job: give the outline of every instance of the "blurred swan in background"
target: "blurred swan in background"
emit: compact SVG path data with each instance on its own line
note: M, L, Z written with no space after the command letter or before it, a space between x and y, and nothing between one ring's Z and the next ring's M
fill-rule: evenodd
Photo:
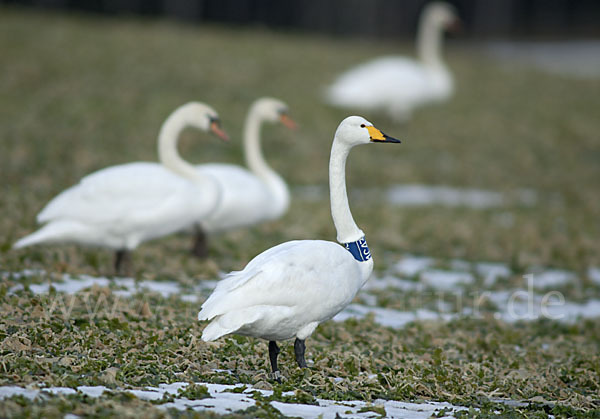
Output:
M418 60L400 56L386 56L365 63L343 73L327 90L325 95L326 101L333 105L341 107L385 111L395 120L402 122L410 118L414 109L427 103L444 101L450 97L453 92L453 79L442 58L443 31L455 27L458 23L456 11L451 5L441 2L434 2L427 5L421 15L418 28L417 45Z
M266 162L261 149L260 130L263 122L280 122L289 128L295 128L295 123L289 118L287 105L281 101L273 98L264 97L258 99L251 105L245 121L243 142L245 159L248 169L237 165L216 163L197 165L196 168L200 174L214 177L219 183L221 190L221 199L218 206L196 226L196 239L192 250L195 255L204 258L208 254L206 235L229 230L279 218L288 209L290 197L288 188L285 182Z
M352 146L374 142L395 143L401 142L384 134L362 117L352 116L343 120L336 131L332 146L329 167L329 178L331 211L339 243L319 240L303 240L286 242L271 248L258 255L241 271L231 273L219 283L211 295L204 303L198 316L199 320L213 320L203 329L202 339L209 342L231 333L257 337L269 340L269 354L273 372L278 380L277 355L280 351L275 341L296 338L294 346L297 364L305 368L305 341L320 323L330 319L348 305L370 276L373 268L373 262L363 232L355 223L350 210L346 191L345 172L346 159Z
M46 223L39 230L17 241L13 247L17 249L36 244L70 242L85 245L105 247L116 250L114 269L118 275L124 262L129 263L129 252L145 241L173 233L192 224L200 217L209 214L216 206L220 197L219 187L215 179L199 172L189 163L182 159L177 150L178 135L188 125L204 131L212 131L223 139L228 139L220 127L217 113L204 103L192 102L179 107L166 119L161 128L158 141L158 151L160 163L148 162L136 162L108 167L86 176L77 184L67 189L51 200L37 216L38 223Z

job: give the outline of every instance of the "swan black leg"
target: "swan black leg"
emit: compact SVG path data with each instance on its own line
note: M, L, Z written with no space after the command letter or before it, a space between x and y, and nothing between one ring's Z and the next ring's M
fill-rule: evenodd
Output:
M275 341L269 341L269 356L273 374L273 376L277 382L281 383L280 373L277 364L277 358L280 351L280 350Z
M294 345L294 350L296 358L297 363L300 368L307 368L307 365L305 359L305 340L301 340L297 338L296 339Z
M192 254L197 257L202 259L208 257L208 250L207 237L201 226L196 225L195 230L195 234L193 243L192 248Z
M114 264L115 275L118 276L122 274L129 275L131 266L131 255L129 251L125 249L121 249L117 251L116 250Z

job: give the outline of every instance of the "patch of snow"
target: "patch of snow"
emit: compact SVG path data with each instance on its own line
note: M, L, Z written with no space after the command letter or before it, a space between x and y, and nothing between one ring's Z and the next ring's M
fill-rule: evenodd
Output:
M209 291L213 290L216 286L218 284L219 280L201 280L194 288L194 290L200 292L200 291L209 290ZM227 274L221 273L219 273L220 279L223 279L226 275Z
M420 277L422 283L432 288L440 290L454 290L460 285L472 284L475 279L471 273L467 272L448 271L435 269L432 269L421 272Z
M521 289L523 290L501 291L488 293L488 297L500 310L494 314L494 317L509 323L520 321L531 321L543 318L569 323L573 323L582 318L595 318L600 317L600 300L596 299L591 299L584 303L575 303L565 301L561 293L555 291L540 295Z
M364 292L363 292L359 294L360 298L364 303L365 305L370 306L376 306L378 301L378 300L377 296Z
M39 390L31 389L24 388L16 386L2 386L0 389L0 400L16 396L22 396L30 400L35 399L39 394Z
M191 400L184 397L177 397L179 390L186 387L188 383L175 383L171 384L161 384L157 387L147 387L142 390L135 389L121 390L115 391L125 391L143 400L154 401L160 400L166 394L174 396L174 401L157 405L157 408L165 410L172 408L179 410L191 409L197 411L207 410L219 414L228 414L254 406L256 402L252 397L253 392L258 391L265 396L272 396L272 391L257 389L247 385L243 392L239 393L231 391L243 385L227 385L204 383L197 383L207 387L211 397L198 400ZM309 405L272 401L271 405L280 411L283 415L306 418L311 418L320 416L324 418L334 418L341 414L344 418L366 418L376 416L372 411L358 412L369 404L362 401L337 401L321 399L316 399L317 405ZM419 418L428 418L443 409L456 411L467 409L460 406L454 406L448 403L435 402L417 403L383 400L377 400L371 405L383 407L386 411L386 417ZM30 389L14 386L0 387L0 399L20 395L32 400L40 396L43 391L52 394L75 394L75 389L60 387L47 388L42 390ZM93 398L100 397L105 391L109 391L106 387L100 386L91 387L81 386L76 390ZM293 392L287 392L283 395L293 395Z
M342 311L336 315L332 320L341 322L351 318L359 319L363 318L372 313L374 317L375 322L385 327L389 327L397 329L404 327L408 323L416 321L441 320L448 321L455 316L449 314L439 313L425 309L420 309L413 311L404 311L375 307L371 307L358 304L351 304Z
M537 289L542 289L546 288L555 287L568 284L569 282L573 282L576 278L576 275L572 272L564 270L553 269L551 270L546 270L539 273L532 274L533 276L533 287Z
M103 386L79 386L78 385L77 390L85 395L94 398L100 397L105 391L110 391L109 389Z
M408 277L412 277L424 270L432 266L435 262L432 258L426 257L420 257L416 256L406 255L398 262L394 266L393 268L397 274L398 273L403 276Z
M46 271L42 269L25 269L18 272L0 271L0 279L12 279L17 280L22 278L26 278L34 276L42 276L46 275Z
M479 276L483 278L483 282L485 286L491 286L495 284L498 279L509 278L513 272L511 270L506 264L498 263L481 262L475 264L475 271Z
M157 281L145 280L137 283L139 287L159 294L163 297L168 297L173 294L177 294L181 292L181 287L177 282L171 281Z
M218 398L209 398L198 400L190 400L186 398L177 399L172 402L159 405L157 407L164 410L173 408L179 410L184 410L191 409L197 411L207 410L219 414L230 414L236 411L247 409L255 405L255 401L246 395L234 393L227 393Z
M29 289L35 294L43 294L49 292L50 287L54 288L57 293L74 294L90 288L94 286L103 287L110 287L111 285L119 289L112 290L114 294L124 297L130 297L136 293L146 291L155 292L164 297L168 297L174 294L180 294L182 290L180 284L174 281L154 281L150 280L136 281L132 278L115 278L111 279L104 277L95 277L87 275L81 275L75 278L65 273L60 281L55 281L29 285ZM195 288L202 289L213 289L217 281L201 281L206 284L202 284ZM198 297L191 294L185 294L183 298L187 301L196 302ZM23 285L18 284L9 290L10 294L24 289Z
M587 275L590 280L597 285L600 285L600 268L594 267L590 267L587 272Z
M443 409L457 411L469 409L461 406L456 406L446 402L436 402L414 403L395 401L382 401L385 408L387 416L393 418L414 418L416 419L421 418L438 417L436 413ZM443 418L455 417L452 415L440 416ZM374 403L380 402L380 400L376 400Z
M78 393L75 389L67 387L52 387L48 388L45 388L40 391L45 392L55 395L72 395Z
M16 284L16 285L8 289L7 294L10 295L11 295L20 291L24 290L25 288L23 284Z
M193 303L197 303L199 302L199 298L197 295L193 294L182 294L184 295L180 295L180 299L185 302Z
M382 278L372 278L363 286L362 290L384 290L390 288L406 291L416 290L418 291L424 289L424 285L419 282L403 279L398 278L391 275L387 275Z
M501 206L505 204L505 199L502 193L497 192L471 188L457 188L445 186L433 186L413 184L406 184L404 185L398 185L388 188L386 195L387 201L394 205L403 206L424 206L439 205L451 207L465 207L477 209L483 209Z
M586 79L600 78L600 41L592 40L581 40L577 41L547 42L490 42L485 47L489 54L511 66L516 62L531 66L548 73L577 78Z
M128 390L126 391L132 394L141 400L154 401L162 399L162 398L165 393L161 393L156 391L148 390Z
M85 289L90 288L95 285L101 287L105 287L109 286L110 282L109 278L99 277L97 278L83 275L76 279L64 274L61 282L57 282L37 284L33 284L29 285L29 289L35 294L44 294L49 292L50 286L52 286L57 292L69 294L73 294Z
M516 204L524 206L534 206L537 202L537 193L529 189L518 189L507 194L498 192L474 188L463 188L438 185L406 184L399 184L386 189L376 188L354 188L350 190L351 197L363 202L371 202L383 199L394 205L411 207L441 205L451 207L467 207L477 209L484 209L498 207L509 204ZM293 194L301 200L313 202L319 202L328 198L328 189L323 185L306 185L293 187Z

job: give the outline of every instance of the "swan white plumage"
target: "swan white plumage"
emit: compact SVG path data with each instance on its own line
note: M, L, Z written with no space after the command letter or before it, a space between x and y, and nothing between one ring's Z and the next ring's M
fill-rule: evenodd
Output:
M269 340L269 354L273 372L278 378L277 357L278 349L276 341L296 337L295 346L296 359L300 367L306 367L304 356L305 341L320 323L330 319L348 305L370 276L373 268L373 263L363 232L354 222L348 203L345 179L345 164L350 149L356 145L374 142L397 143L401 141L388 137L362 117L352 116L343 120L336 131L332 145L329 167L330 200L332 217L337 233L337 241L344 246L329 241L315 240L290 241L268 249L251 260L242 271L233 272L219 282L211 295L204 303L198 316L199 320L213 320L203 329L202 340L211 341L228 334L237 334L257 337Z
M211 130L223 139L228 138L219 126L218 114L210 106L197 102L192 102L179 107L166 119L161 128L158 141L158 151L160 163L146 162L136 162L108 167L86 176L77 184L67 189L51 200L37 216L37 222L46 224L35 232L18 240L13 247L20 248L41 243L59 243L70 242L85 245L105 247L116 250L115 269L118 274L123 260L128 258L128 252L136 248L142 242L176 232L192 224L200 217L207 214L215 208L220 197L220 190L215 179L197 172L194 166L182 159L177 150L177 143L180 132L188 125L204 131Z
M440 102L449 98L453 92L453 78L442 58L443 31L457 25L458 21L456 11L451 5L441 2L433 2L426 6L420 17L417 40L418 61L406 57L396 56L387 56L372 60L347 71L338 77L325 93L325 98L328 103L341 107L385 111L396 121L405 121L410 118L414 109L428 103Z
M268 165L263 156L260 139L260 130L263 122L280 122L289 128L295 128L295 124L288 115L288 106L281 101L273 98L264 97L256 100L251 106L245 121L243 137L244 153L248 169L236 165L215 163L198 165L196 167L200 174L213 176L218 181L221 191L221 198L218 206L209 216L202 218L197 228L197 234L192 253L202 257L207 255L207 249L205 232L211 234L251 225L278 218L285 213L289 205L290 195L285 181Z

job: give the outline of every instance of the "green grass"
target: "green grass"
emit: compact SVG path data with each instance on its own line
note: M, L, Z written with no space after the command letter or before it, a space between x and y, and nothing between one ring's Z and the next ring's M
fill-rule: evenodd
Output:
M294 133L277 126L263 129L266 157L291 185L327 184L327 163L333 131L347 113L321 103L320 90L339 72L363 60L396 51L413 52L409 44L361 41L206 25L190 26L154 20L119 20L26 12L4 7L0 14L0 50L3 56L0 77L0 176L2 183L0 206L0 269L6 271L29 269L97 275L110 272L111 255L106 251L65 246L42 246L19 251L10 250L13 241L35 229L35 214L59 192L94 170L125 162L156 159L156 136L163 119L178 105L194 99L214 105L235 142L229 146L192 131L184 133L179 150L192 162L224 161L241 163L240 134L247 106L258 96L271 95L286 100L300 129ZM363 114L388 134L405 140L399 146L366 146L353 152L346 176L350 187L383 187L398 183L422 183L484 188L509 193L528 187L539 193L534 207L510 206L486 210L435 208L406 209L379 202L351 202L355 218L367 235L379 272L406 252L438 257L506 262L523 273L531 264L570 269L583 276L588 266L599 265L600 81L567 79L517 67L503 67L471 49L451 46L446 56L456 76L457 94L450 103L420 110L408 125L401 126L378 114ZM397 332L366 320L322 324L306 346L316 366L306 373L293 367L291 345L285 345L281 364L286 380L281 389L298 389L312 397L351 399L445 400L516 416L554 413L559 416L599 414L600 333L598 320L570 326L541 322L512 326L487 319L412 326ZM270 389L264 341L233 337L209 345L199 342L202 325L194 321L198 305L143 295L120 301L116 316L106 307L91 319L84 301L76 298L72 316L66 321L58 310L46 317L42 311L52 296L4 295L11 282L5 281L0 308L0 384L143 386L175 381L242 382ZM240 268L257 253L282 241L299 238L335 239L327 200L312 202L293 198L291 210L279 221L213 238L210 259L204 263L188 256L189 237L177 236L145 244L133 255L136 278L175 280L185 284L216 277L217 272ZM95 414L133 415L136 410L159 415L150 403L109 395L97 400L62 398L25 404L16 399L0 403L0 415L59 416L65 411ZM489 404L488 397L539 400L524 409ZM95 289L92 298L114 302L114 294ZM235 376L214 372L212 368L232 368ZM338 386L335 376L348 379ZM142 310L145 301L152 314Z

